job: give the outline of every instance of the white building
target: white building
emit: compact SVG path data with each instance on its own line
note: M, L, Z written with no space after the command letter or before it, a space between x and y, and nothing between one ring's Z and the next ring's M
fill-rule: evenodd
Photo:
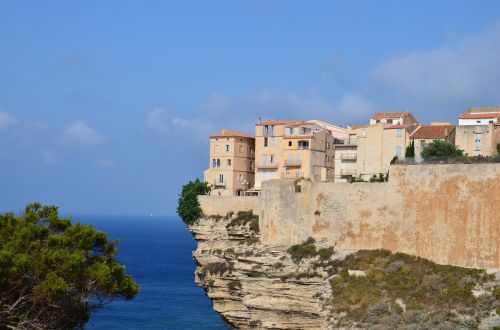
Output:
M482 125L499 124L500 122L499 117L500 119L500 108L495 108L470 108L467 113L459 116L459 126L471 126Z

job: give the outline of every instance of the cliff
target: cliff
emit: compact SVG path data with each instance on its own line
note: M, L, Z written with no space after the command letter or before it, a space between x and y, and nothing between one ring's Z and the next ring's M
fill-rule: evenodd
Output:
M420 166L392 166L388 183L360 183L354 184L316 183L306 180L270 180L263 183L260 197L234 197L200 196L199 201L205 216L189 228L199 245L193 255L197 267L196 282L205 289L215 308L233 328L291 329L488 329L500 326L500 164L443 164Z
M195 275L196 283L204 288L213 305L230 326L237 329L373 329L489 329L500 325L500 274L458 267L440 266L426 260L402 254L392 254L386 250L363 251L335 250L321 241L309 240L287 249L282 246L268 246L261 244L257 217L250 211L243 211L235 214L207 216L189 228L199 245L193 255L197 267Z

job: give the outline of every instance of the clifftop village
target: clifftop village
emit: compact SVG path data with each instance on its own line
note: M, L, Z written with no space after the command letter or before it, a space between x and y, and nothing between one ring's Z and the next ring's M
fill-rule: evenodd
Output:
M413 141L415 153L415 163L423 162L421 154L426 145L436 140L445 140L455 145L469 156L493 156L497 154L496 146L500 141L500 108L470 108L467 113L459 115L458 127L448 122L433 122L429 125L421 125L410 112L378 112L372 115L368 124L343 127L318 120L272 120L259 122L255 126L255 136L232 130L224 130L210 136L210 166L204 173L204 180L213 187L211 194L224 196L255 195L259 193L262 182L270 179L291 178L308 178L314 181L331 182L350 182L353 177L367 180L374 175L385 174L393 158L404 159L407 146Z

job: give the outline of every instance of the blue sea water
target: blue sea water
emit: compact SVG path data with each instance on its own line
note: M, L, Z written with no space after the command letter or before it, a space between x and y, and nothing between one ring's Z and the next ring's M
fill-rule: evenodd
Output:
M180 219L176 217L154 217L76 216L72 220L93 225L96 229L106 232L109 238L119 240L118 260L127 266L127 270L141 286L141 291L133 301L115 301L92 313L85 329L195 329L214 330L227 329L218 313L213 310L209 299L201 288L194 283L195 266L192 257L192 252L196 247L196 243Z

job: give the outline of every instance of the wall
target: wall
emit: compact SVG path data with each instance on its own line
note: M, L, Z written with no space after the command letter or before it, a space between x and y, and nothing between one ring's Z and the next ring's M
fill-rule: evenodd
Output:
M224 216L230 212L247 211L252 210L256 214L258 214L259 206L259 196L203 196L198 196L198 200L202 209L203 213L206 215L217 215Z
M495 128L496 126L492 124L487 125L461 126L457 126L456 130L456 134L455 143L457 147L461 149L470 156L480 155L487 156L492 156L496 154ZM475 141L479 133L481 137L480 148L476 148L476 143Z
M260 203L260 218L261 238L264 244L278 244L287 246L305 241L310 236L338 248L361 249L385 248L394 251L399 251L423 257L439 263L471 267L500 269L500 164L443 164L439 165L395 165L390 167L390 178L388 183L316 183L306 180L274 180L263 182Z

